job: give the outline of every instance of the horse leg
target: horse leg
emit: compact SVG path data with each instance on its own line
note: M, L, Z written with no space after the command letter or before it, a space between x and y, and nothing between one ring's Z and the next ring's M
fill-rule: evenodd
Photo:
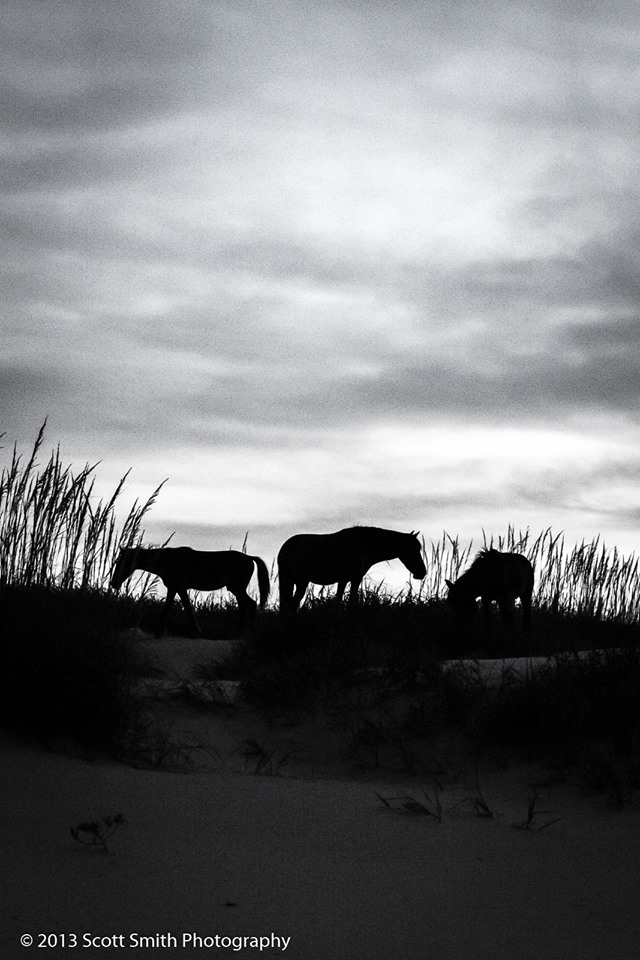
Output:
M190 598L186 589L181 589L177 591L181 600L191 626L191 634L195 639L201 635L201 631L196 619L195 616Z
M155 638L160 638L166 634L168 621L176 591L173 589L167 588L167 592L160 621L157 626L155 633Z
M505 631L513 632L514 624L514 600L510 597L502 597L498 602Z
M283 571L282 567L279 567L278 578L280 599L279 604L281 613L293 610L294 581Z
M256 602L249 596L245 589L241 588L235 589L229 588L230 591L236 598L239 616L238 625L238 630L241 636L246 623L250 630L254 624L257 606Z
M481 596L482 616L483 627L486 634L489 635L491 631L491 605L492 601L490 597Z
M348 605L350 609L353 609L356 605L358 601L360 588L362 582L362 578L356 578L351 581L350 591L349 596ZM346 582L343 586L343 590L346 584Z
M514 639L515 624L514 611L514 598L508 595L502 597L497 601L500 612L503 629L502 642L502 656L504 657L513 652L512 646Z
M295 611L298 609L302 602L306 593L308 585L308 581L296 583L294 595L291 601L290 610Z
M532 597L529 595L521 598L523 625L524 632L528 634L531 632Z
M337 585L336 593L335 598L336 603L341 603L346 587L348 581L339 581Z

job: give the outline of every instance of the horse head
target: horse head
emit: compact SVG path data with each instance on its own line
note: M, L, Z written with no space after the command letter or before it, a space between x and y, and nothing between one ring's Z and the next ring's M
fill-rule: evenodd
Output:
M445 583L448 588L448 593L447 600L451 608L456 615L462 619L466 620L473 616L477 608L475 591L469 589L462 578L455 582L446 578Z
M423 557L421 544L418 533L419 532L413 531L407 535L407 551L400 558L415 579L423 579L426 575L426 565Z
M115 590L118 590L135 569L135 558L136 552L135 548L125 547L121 551L114 565L110 582L110 587Z

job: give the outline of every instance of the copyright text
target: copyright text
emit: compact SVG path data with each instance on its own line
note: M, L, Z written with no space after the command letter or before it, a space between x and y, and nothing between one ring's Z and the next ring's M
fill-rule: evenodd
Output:
M124 949L156 949L161 948L188 949L225 949L237 952L245 950L271 950L278 949L285 952L292 938L273 934L257 936L203 935L192 932L183 932L177 935L169 933L157 933L144 935L139 933L101 935L85 932L81 934L69 933L41 933L36 936L24 934L19 938L23 947L81 949L91 948L96 949L120 948Z

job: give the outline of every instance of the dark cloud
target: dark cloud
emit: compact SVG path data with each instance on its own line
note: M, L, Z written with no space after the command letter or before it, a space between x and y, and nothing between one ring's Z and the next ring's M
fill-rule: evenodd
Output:
M5 158L2 163L2 191L5 196L17 197L21 195L28 198L38 193L53 196L70 190L79 191L95 190L99 186L131 184L133 179L139 180L151 177L163 167L161 143L156 144L158 153L153 150L154 142L153 131L146 137L91 136L86 138L57 137L23 154L18 153L12 158Z
M612 317L606 320L576 322L562 329L562 341L579 352L586 360L593 358L593 363L598 363L601 358L631 357L633 362L637 358L633 355L637 352L640 339L640 315L636 316L618 318Z
M59 1L49 5L9 2L2 5L0 44L7 83L1 102L0 122L6 130L51 132L104 130L171 115L192 96L210 53L212 22L204 4L196 3L178 8L169 2L117 1L106 6L94 0L81 4Z
M553 424L573 413L597 410L632 414L640 400L640 360L637 355L627 353L617 356L593 356L575 361L550 358L544 355L510 359L495 373L440 363L405 366L401 364L390 366L377 376L333 379L294 397L281 415L294 419L296 414L304 422L329 420L343 424L366 421L423 418L426 422L435 417L444 421L528 425Z
M49 410L60 396L64 395L65 383L64 378L54 371L48 371L32 366L6 364L2 363L0 370L0 433L4 433L12 441L21 437L25 424L33 424L36 430L45 420Z
M526 515L532 511L545 512L552 522L557 516L565 519L555 524L557 533L562 525L568 523L575 527L586 526L592 531L601 532L608 546L612 546L611 531L626 531L632 542L636 537L637 525L640 512L637 506L637 490L640 483L640 460L632 455L624 459L618 454L608 454L595 463L575 462L569 472L558 465L541 464L512 478L507 494L509 502L518 511Z

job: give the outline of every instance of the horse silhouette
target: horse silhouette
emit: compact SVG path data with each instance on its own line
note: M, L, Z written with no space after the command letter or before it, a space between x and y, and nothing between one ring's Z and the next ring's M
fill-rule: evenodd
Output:
M200 636L200 631L187 590L191 589L205 591L213 591L226 587L236 598L241 619L254 617L257 604L246 592L256 565L260 595L260 608L264 607L270 591L268 568L261 558L232 550L224 551L198 551L187 547L146 549L139 547L129 547L122 550L115 564L111 580L111 587L118 590L127 578L136 570L143 570L159 577L165 585L167 592L161 622L156 632L157 638L165 633L169 615L176 593L180 597L190 623L192 636Z
M511 628L514 622L513 607L516 599L520 598L523 614L523 627L528 631L531 625L531 604L534 580L534 573L532 565L528 559L521 554L500 552L493 549L481 550L469 569L461 575L457 581L445 580L449 589L448 600L453 610L463 618L469 619L477 610L477 597L481 599L485 626L489 626L492 601L497 603L505 626Z
M347 583L351 584L349 596L349 606L356 603L361 582L371 566L378 562L399 558L415 578L420 579L427 575L420 542L416 533L404 533L375 527L357 526L329 534L300 534L292 536L282 546L278 555L280 611L296 611L302 601L309 583L324 585L337 583L336 600L342 599Z

